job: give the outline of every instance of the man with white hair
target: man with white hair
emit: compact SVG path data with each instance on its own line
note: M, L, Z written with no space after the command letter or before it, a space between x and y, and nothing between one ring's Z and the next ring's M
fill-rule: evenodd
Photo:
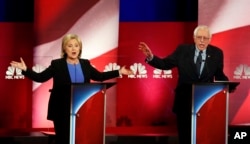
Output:
M179 144L187 144L191 143L191 108L192 86L193 83L204 82L224 81L228 81L228 77L224 74L223 69L224 64L223 63L223 51L219 48L210 44L212 36L208 27L204 25L200 25L195 28L193 35L194 44L185 44L179 45L173 53L168 56L164 58L159 57L154 55L148 45L144 42L139 42L139 50L141 50L146 57L146 62L150 65L156 68L164 70L168 70L177 67L179 76L178 81L175 91L175 96L173 108L173 112L176 114L177 120L178 135L179 139Z

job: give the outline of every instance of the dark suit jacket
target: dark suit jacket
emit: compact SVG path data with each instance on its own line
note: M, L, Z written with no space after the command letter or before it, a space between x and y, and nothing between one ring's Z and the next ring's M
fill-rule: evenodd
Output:
M69 113L70 107L71 82L70 75L68 70L67 63L65 58L61 58L61 59L52 60L50 65L47 69L40 73L37 73L31 70L32 69L27 69L27 71L23 71L23 74L29 78L37 82L44 82L50 79L51 78L53 78L53 86L51 90L51 93L48 106L48 113L47 117L49 120L53 120L56 118L69 117L70 111ZM100 72L93 67L90 63L89 60L83 59L79 59L80 62L84 76L84 83L90 83L90 80L101 81L102 81L117 77L119 76L119 74L118 70L106 72Z
M201 82L214 82L214 80L218 80L227 81L228 77L224 74L223 69L223 54L222 50L214 46L210 45L208 45L206 52L206 58L204 67L200 77L199 79L196 69L196 67L194 61L195 50L195 46L194 44L192 45L179 45L175 51L170 55L164 58L160 58L156 56L150 61L148 61L149 64L154 67L165 70L170 69L177 67L179 76L177 86L175 91L176 93L174 104L174 109L173 107L174 112L181 111L184 109L189 109L187 104L191 100L190 96L192 93L192 89L191 85L194 83Z

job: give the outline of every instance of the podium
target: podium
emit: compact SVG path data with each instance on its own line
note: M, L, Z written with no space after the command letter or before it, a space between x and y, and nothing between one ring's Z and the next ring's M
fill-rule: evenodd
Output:
M105 129L105 98L106 90L116 84L114 83L90 83L86 84L73 84L71 85L70 118L70 137L69 135L70 140L70 144L82 143L86 144L99 143L105 143L105 137L104 133ZM81 133L77 133L77 129L80 129ZM84 139L84 142L79 140L80 138ZM81 109L84 109L83 112L80 113ZM90 101L90 104L88 104L88 101ZM94 136L89 136L89 135L93 135Z
M227 144L228 140L228 109L229 93L236 88L239 84L239 82L218 81L213 83L198 83L192 85L192 105L191 128L191 144Z

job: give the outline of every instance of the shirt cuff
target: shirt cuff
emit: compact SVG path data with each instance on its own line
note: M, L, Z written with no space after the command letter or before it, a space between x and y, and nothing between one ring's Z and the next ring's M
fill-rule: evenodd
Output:
M155 57L153 55L152 57L148 57L146 58L146 62L148 62L153 61L151 60Z

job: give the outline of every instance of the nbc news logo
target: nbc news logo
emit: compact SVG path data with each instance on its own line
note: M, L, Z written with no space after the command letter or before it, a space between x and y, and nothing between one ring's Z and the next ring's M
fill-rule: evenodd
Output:
M104 69L104 72L115 70L119 70L120 68L119 64L118 66L117 63L110 63L106 65ZM122 78L122 75L120 75L120 78Z
M115 70L119 70L120 68L120 66L115 63L109 63L109 64L105 66L104 71L105 72Z
M5 79L24 79L24 75L22 75L22 70L17 68L11 67L13 66L8 66L6 73Z
M22 71L21 69L10 66L8 66L6 73L5 79L24 79L25 77L26 76L22 75ZM32 67L32 70L38 73L39 73L45 70L46 68L47 67L43 66L36 64L36 65Z
M146 71L145 66L140 63L134 63L134 64L130 66L130 68L133 72L135 74L131 75L128 75L128 78L147 78L147 69Z
M250 67L248 65L244 64L241 64L237 67L236 68L234 72L234 79L250 79Z
M173 78L172 74L172 70L168 70L154 69L153 74L153 78Z

